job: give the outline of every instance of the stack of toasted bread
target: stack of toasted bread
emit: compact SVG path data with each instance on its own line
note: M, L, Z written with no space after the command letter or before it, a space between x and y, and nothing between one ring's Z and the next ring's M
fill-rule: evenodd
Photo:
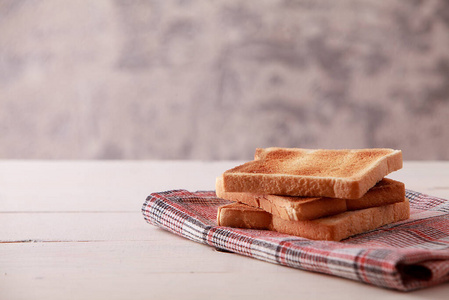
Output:
M409 218L410 212L409 203L405 196L405 187L403 183L391 179L383 178L388 174L402 168L402 151L386 149L335 150L316 150L292 148L267 148L256 150L255 159L226 171L216 181L216 196L235 202L219 208L217 218L218 225L241 228L260 229L267 229L315 240L327 240L338 241L395 222Z

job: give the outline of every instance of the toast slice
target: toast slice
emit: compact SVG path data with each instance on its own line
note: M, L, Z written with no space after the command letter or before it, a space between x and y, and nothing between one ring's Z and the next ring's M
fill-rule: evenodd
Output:
M219 207L217 215L217 222L219 226L225 226L238 228L259 229L266 229L314 240L340 241L354 235L373 230L385 225L410 218L410 210L408 198L404 198L404 201L387 205L346 212L333 216L313 220L301 221L288 221L275 216L261 209L252 207L239 203L233 203Z
M290 196L264 195L252 193L236 192L225 192L222 177L216 178L216 191L217 197L246 204L250 206L260 208L268 212L285 220L295 221L300 220L310 220L341 213L350 210L355 210L386 205L403 201L405 197L405 185L401 182L390 179L384 178L359 199L346 199L323 197L302 197Z
M270 194L296 196L318 196L335 198L354 199L360 198L372 187L386 175L402 168L402 152L398 150L380 148L374 149L346 150L312 150L296 148L268 148L264 149L256 149L255 160L242 164L223 173L225 192L249 192L261 194Z

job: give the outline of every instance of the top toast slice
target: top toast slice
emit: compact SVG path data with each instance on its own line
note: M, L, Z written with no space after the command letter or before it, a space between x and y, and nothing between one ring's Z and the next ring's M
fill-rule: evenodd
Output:
M361 197L372 187L386 175L402 168L402 152L398 150L379 148L374 149L330 150L320 149L316 150L295 148L265 148L267 149L256 149L255 160L242 164L223 173L224 189L228 192L249 192L263 194L271 194L295 196L320 196L336 198L356 199Z

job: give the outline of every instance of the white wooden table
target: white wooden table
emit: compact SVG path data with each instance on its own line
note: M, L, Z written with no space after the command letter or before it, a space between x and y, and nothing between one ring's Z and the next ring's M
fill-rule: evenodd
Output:
M0 161L0 299L271 299L448 299L449 284L409 293L391 291L335 277L288 268L234 254L219 252L210 247L187 240L145 223L140 210L147 195L153 192L182 188L190 190L213 190L215 177L241 162L155 161ZM405 182L407 188L449 199L449 162L405 162L403 170L393 173L388 177Z

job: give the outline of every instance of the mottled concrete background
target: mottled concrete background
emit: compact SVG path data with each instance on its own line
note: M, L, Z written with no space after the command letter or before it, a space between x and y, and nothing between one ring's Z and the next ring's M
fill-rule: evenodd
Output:
M0 0L0 158L115 159L250 159L256 147L279 146L314 148L392 147L403 150L405 159L449 159L449 1L387 1L369 0L319 1L269 0L261 1L221 0L152 0L148 1L114 0L41 1L35 0Z

